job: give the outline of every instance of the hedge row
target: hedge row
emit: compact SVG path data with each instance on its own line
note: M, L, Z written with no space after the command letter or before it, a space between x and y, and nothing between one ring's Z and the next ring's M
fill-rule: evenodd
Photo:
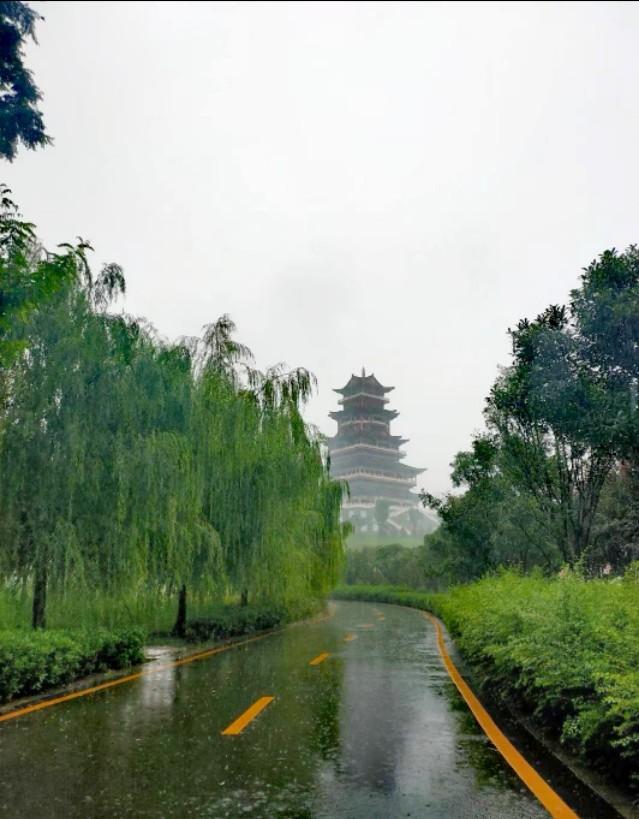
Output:
M207 617L189 620L185 632L185 638L192 642L225 639L280 627L288 623L310 616L318 611L322 604L316 599L289 605L255 604L244 606L222 606Z
M0 703L22 696L38 693L94 673L123 668L142 662L145 632L141 629L130 628L113 631L103 629L30 631L24 630L0 630ZM225 639L280 627L287 623L308 617L318 612L324 603L312 599L287 605L275 605L221 606L207 617L188 621L185 637L192 642Z
M439 602L444 598L444 594L420 592L399 587L378 585L354 585L352 586L342 586L335 589L331 595L332 599L337 599L397 604L428 611L440 613Z
M508 572L437 595L379 587L348 587L337 590L334 597L401 604L434 611L442 617L481 686L494 699L518 706L588 763L613 775L624 784L639 787L639 584L634 570L623 580L585 580L573 575L551 579Z
M66 684L86 675L111 669L118 669L142 662L144 658L143 651L144 633L138 629L128 629L114 632L99 629L90 631L55 630L33 632L24 630L0 631L0 702L5 702L13 698L38 693L48 688Z

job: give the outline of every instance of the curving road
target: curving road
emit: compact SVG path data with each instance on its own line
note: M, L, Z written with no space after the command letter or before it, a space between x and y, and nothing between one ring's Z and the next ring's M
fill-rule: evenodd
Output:
M259 817L385 819L392 817L425 817L441 819L534 819L548 815L487 741L449 681L438 654L433 627L415 610L358 603L337 603L330 619L294 627L192 663L168 667L118 686L0 723L0 814L12 817ZM552 768L544 774L581 817L615 816L578 789L568 775Z

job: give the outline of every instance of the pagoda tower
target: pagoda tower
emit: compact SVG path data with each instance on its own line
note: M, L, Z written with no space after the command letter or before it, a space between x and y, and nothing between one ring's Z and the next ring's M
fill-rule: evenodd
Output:
M330 457L330 473L333 478L348 481L351 496L343 505L343 518L353 520L366 517L380 500L389 502L392 515L417 506L417 496L410 491L415 485L417 475L425 470L401 463L406 454L399 448L409 440L390 433L390 422L398 416L398 412L387 408L389 399L384 396L395 388L384 386L372 374L367 376L363 368L361 376L352 375L344 388L333 390L342 396L338 401L342 408L329 414L338 424L337 434L327 440Z

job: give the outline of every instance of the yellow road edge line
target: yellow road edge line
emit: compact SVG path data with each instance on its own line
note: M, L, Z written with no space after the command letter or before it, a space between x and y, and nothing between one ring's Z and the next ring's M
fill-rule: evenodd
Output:
M5 712L0 714L0 723L14 719L41 710L126 683L146 676L212 656L249 643L280 633L283 629L276 629L247 639L230 643L185 656L169 663L160 664L144 671L136 672L83 689L59 696L46 699L33 704ZM307 625L312 625L331 619L335 612L329 609L327 614L310 620ZM301 622L289 624L293 626L301 625Z
M225 729L220 733L223 735L237 735L241 733L247 725L255 719L273 700L274 696L263 696L254 703L241 715Z
M325 652L319 655L309 662L309 665L313 666L317 666L329 657L331 653Z
M63 695L44 700L30 705L0 714L0 723L7 721L66 702L127 683L171 668L183 665L215 655L279 633L279 630L255 636L239 641L212 648L183 657L171 662L158 665L146 670L133 673L86 688Z
M578 819L577 815L548 784L527 761L499 729L458 671L447 650L444 640L441 625L433 615L425 613L425 617L431 620L436 629L438 649L447 672L479 724L498 751L523 782L554 819Z

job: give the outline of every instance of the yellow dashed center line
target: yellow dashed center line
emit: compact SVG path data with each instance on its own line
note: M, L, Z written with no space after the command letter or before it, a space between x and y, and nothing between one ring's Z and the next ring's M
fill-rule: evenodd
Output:
M255 719L273 700L274 696L263 696L254 703L241 715L225 729L220 733L223 735L237 735L241 733L247 725Z
M320 654L308 663L312 666L317 666L329 657L331 655L327 652L326 652Z
M48 698L24 707L14 709L0 714L0 722L12 720L25 715L102 691L172 668L191 663L265 638L281 632L281 628L241 640L187 655L171 662L154 665L148 669L123 676L99 684L62 695ZM313 619L309 623L314 624L322 622L332 618L335 612L333 607L327 614Z
M445 667L450 677L485 733L506 761L554 819L579 819L572 810L525 759L500 730L474 694L459 672L448 653L444 640L441 626L437 619L429 614L424 614L435 625L437 636L437 645Z

